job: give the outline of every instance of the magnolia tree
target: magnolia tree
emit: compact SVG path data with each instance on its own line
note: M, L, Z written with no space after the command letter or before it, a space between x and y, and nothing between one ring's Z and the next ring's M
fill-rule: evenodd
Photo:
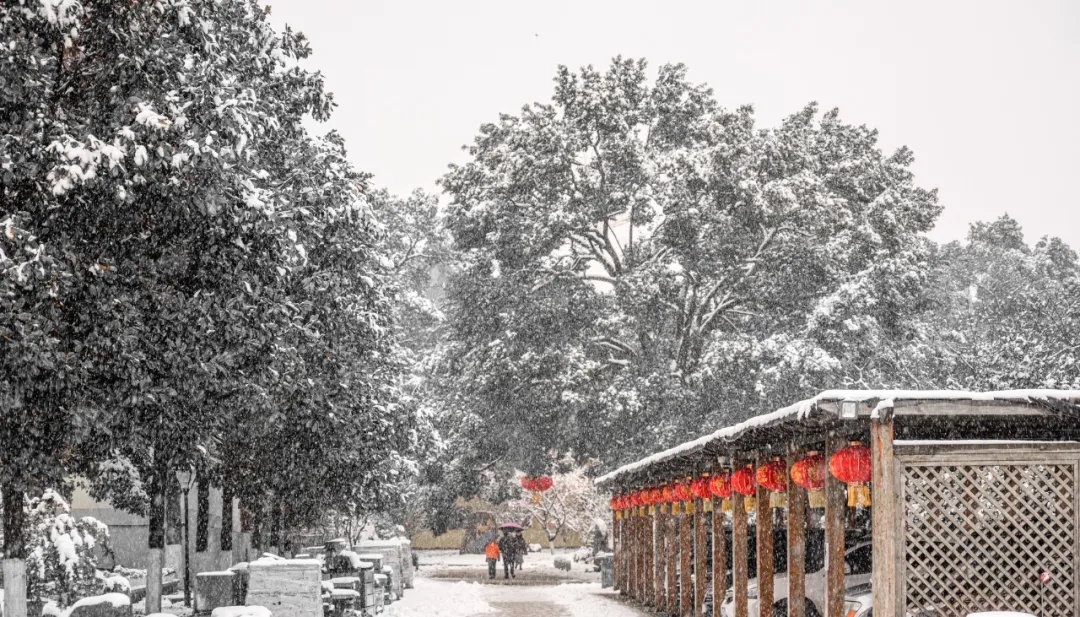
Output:
M606 532L605 517L607 513L606 501L587 475L588 467L571 467L567 472L552 474L552 488L539 494L538 503L530 493L521 489L521 497L508 502L507 509L512 517L517 520L538 522L545 532L549 550L553 555L555 538L561 533L573 532L588 542L593 531Z

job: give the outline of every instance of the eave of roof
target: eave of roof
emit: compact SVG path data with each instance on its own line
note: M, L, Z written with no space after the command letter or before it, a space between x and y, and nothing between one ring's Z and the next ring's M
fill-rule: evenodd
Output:
M826 390L811 398L803 400L770 413L757 416L740 423L726 427L620 467L613 471L597 478L594 482L599 486L674 459L695 453L712 444L737 442L746 432L792 422L800 422L829 412L821 411L820 404L826 402L853 401L864 402L877 401L873 414L893 406L899 401L999 401L1026 404L1055 401L1067 401L1075 404L1080 403L1080 390L1027 389L984 392L940 390Z

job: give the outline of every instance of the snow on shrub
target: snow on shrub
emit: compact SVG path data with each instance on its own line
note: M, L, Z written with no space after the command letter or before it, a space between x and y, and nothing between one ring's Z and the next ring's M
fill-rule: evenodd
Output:
M70 506L61 495L49 488L41 497L29 501L28 527L30 531L29 554L27 561L27 586L29 597L55 600L59 607L67 608L81 598L98 595L102 590L102 582L98 573L94 549L97 545L108 546L109 533L106 525L91 517L76 519L70 514Z

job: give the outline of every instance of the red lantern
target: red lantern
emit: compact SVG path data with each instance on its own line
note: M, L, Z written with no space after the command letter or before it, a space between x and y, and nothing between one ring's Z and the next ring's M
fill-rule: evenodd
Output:
M520 479L520 483L523 489L527 491L535 491L535 479L531 477L527 476L522 476Z
M634 491L630 496L630 505L633 509L643 505L641 491Z
M756 490L756 486L754 468L749 465L734 472L731 478L731 484L734 491L746 496L751 496L755 494Z
M869 507L871 503L871 496L869 488L866 483L870 481L872 476L870 450L858 442L853 442L848 446L834 453L829 462L829 468L834 477L848 485L848 507Z
M691 490L694 497L704 500L710 499L709 476L706 475L695 479L691 483Z
M829 462L829 469L833 476L842 482L850 484L870 482L871 478L871 458L869 449L858 442L854 442L833 454Z
M656 505L660 504L664 502L664 498L663 491L661 487L653 487L650 491L650 500L652 505Z
M544 475L546 476L541 476L534 479L535 490L541 492L549 490L553 485L553 481L551 477Z
M779 460L773 460L759 467L756 472L755 477L757 483L771 492L781 492L786 490L787 486L787 472L785 464Z
M617 510L621 509L619 506L619 500L618 496L613 496L609 501L609 507L613 510Z
M677 501L675 494L675 484L668 484L663 487L662 490L663 501L667 503L673 503Z
M732 497L731 475L727 472L710 477L709 487L711 494L715 497L724 499Z
M675 494L678 501L683 502L692 501L693 495L691 488L691 481L688 479L675 484Z
M808 455L795 462L792 466L790 473L791 480L797 485L809 491L817 491L824 487L827 477L827 466L824 457L812 450Z

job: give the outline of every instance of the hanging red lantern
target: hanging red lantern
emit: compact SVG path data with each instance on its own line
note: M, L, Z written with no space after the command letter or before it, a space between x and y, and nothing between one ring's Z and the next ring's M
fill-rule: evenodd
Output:
M842 482L850 484L870 482L871 478L871 457L869 448L857 442L851 442L851 445L841 449L832 455L829 462L829 469L833 476Z
M829 469L833 476L848 485L848 507L869 507L871 503L871 496L869 488L866 483L871 482L872 474L870 449L858 442L851 442L850 445L834 453L829 462Z
M781 492L786 490L787 486L787 472L785 464L777 459L758 467L755 476L756 482L763 487L772 492Z
M549 490L553 485L553 481L551 477L544 475L546 476L540 476L534 479L535 490L539 492L543 492Z
M724 472L711 477L709 483L709 488L712 496L723 499L731 498L732 493L731 476L729 472Z
M797 485L809 491L818 491L824 487L827 477L827 465L824 457L815 451L811 451L806 456L795 462L792 466L790 473L791 480Z
M613 496L609 501L609 506L611 510L617 510L621 509L619 506L619 500L618 496Z
M752 466L749 465L734 472L731 478L731 484L734 491L746 496L751 496L755 494L756 490L756 486L754 470Z
M677 481L675 488L676 499L681 502L690 502L693 498L693 494L691 488L691 481L688 479L678 482Z
M662 491L663 501L666 503L673 503L677 501L675 494L675 486L672 482L662 487Z
M531 492L536 490L535 485L535 481L533 477L527 476L522 476L520 479L520 483L523 489Z
M711 495L709 485L709 475L705 475L695 479L691 483L691 491L694 497L704 500L709 499Z
M650 498L652 505L658 505L664 503L664 499L663 490L661 487L654 487L650 489Z

